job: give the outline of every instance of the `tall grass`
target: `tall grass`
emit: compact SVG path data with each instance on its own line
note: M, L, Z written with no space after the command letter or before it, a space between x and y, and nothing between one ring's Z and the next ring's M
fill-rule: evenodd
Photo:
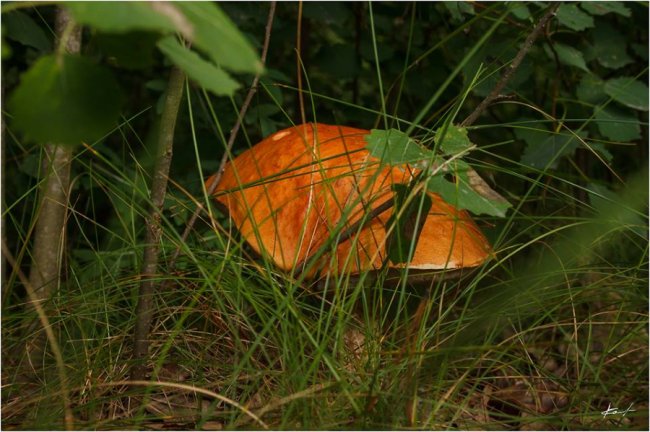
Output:
M186 243L179 243L187 216L198 202L211 206L202 186L206 156L199 153L198 137L192 129L197 168L172 182L163 221L163 259L181 246L181 258L172 273L161 266L159 280L170 288L156 293L157 310L151 336L150 385L128 383L136 299L148 203L147 174L137 160L143 138L133 137L127 120L114 133L123 135L124 154L98 142L79 152L75 160L77 200L70 211L67 273L58 291L47 306L64 358L77 429L156 428L391 429L407 427L407 411L415 414L413 429L646 429L648 408L648 262L646 177L631 180L619 201L609 201L604 212L577 198L576 187L597 195L580 179L559 176L547 167L534 172L499 150L515 144L508 140L485 147L470 162L505 186L500 190L515 206L504 219L476 218L494 245L494 258L459 281L431 280L418 283L386 283L387 274L330 277L326 284L277 270L269 259L254 254L225 216L212 208ZM4 280L2 306L2 427L10 429L62 429L61 385L52 361L32 365L21 348L32 335L22 333L37 316L25 304L24 292L11 269ZM5 194L3 221L21 268L29 261L29 237L37 178L22 190ZM205 93L188 91L191 108L203 107L202 113L189 112L192 120L211 121L217 131L229 130ZM39 148L16 145L7 151L18 163L39 156ZM538 128L548 120L541 116L530 124L483 124L483 128ZM351 104L308 89L315 113L320 100ZM600 414L609 406L633 409L624 416ZM398 125L409 125L409 119L373 111ZM431 133L431 124L417 123L413 129L425 136ZM413 317L419 306L424 318L413 329ZM133 398L145 401L136 410Z

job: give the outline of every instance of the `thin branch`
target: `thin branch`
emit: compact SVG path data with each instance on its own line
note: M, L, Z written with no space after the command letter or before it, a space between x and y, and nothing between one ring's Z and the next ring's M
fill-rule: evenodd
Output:
M65 268L66 222L68 217L71 167L73 156L73 147L52 143L48 143L43 146L42 177L38 210L34 218L32 258L28 281L35 291L36 301L43 302L49 299L58 287ZM67 9L60 7L56 13L56 23L57 51L58 55L80 53L82 29L75 24ZM45 352L46 337L41 330L36 331L39 321L33 321L27 325L25 333L25 348L31 357L37 359ZM35 331L37 335L33 339L26 336Z
M538 22L531 32L527 37L519 51L510 64L506 69L492 91L477 107L459 126L466 127L472 125L485 110L494 102L520 65L526 55L533 45L535 41L550 19L555 15L556 11L560 4L555 2L546 12Z
M131 377L135 380L142 380L145 376L149 344L148 340L154 309L153 297L156 283L155 276L157 272L162 230L160 223L162 210L166 193L170 166L173 152L174 133L179 108L183 93L183 86L186 76L178 67L172 67L165 102L161 118L156 161L151 188L151 200L152 206L149 216L146 221L146 242L141 273L142 281L139 292L134 337L134 363Z
M208 198L215 191L220 181L228 159L246 113L254 96L257 91L261 72L258 72L255 76L250 89L238 114L237 120L230 134L223 157L222 157L215 179L208 188L207 192ZM182 244L184 244L196 221L199 215L204 208L202 205L199 205L190 218L182 235L178 246L171 257L168 265L171 272L175 266L176 261L180 253ZM261 57L262 64L265 65L269 47L272 27L277 1L271 1L265 31L265 37Z

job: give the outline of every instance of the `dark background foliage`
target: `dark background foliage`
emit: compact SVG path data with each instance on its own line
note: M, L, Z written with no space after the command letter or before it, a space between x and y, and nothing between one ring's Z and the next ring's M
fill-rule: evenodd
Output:
M525 176L550 164L554 175L580 184L585 178L613 185L612 171L623 177L640 169L647 159L647 146L625 144L647 142L647 107L636 109L630 104L609 101L606 85L607 81L627 76L644 83L647 79L647 6L628 2L613 8L611 12L573 4L562 5L557 19L534 46L503 94L526 105L503 102L492 106L479 122L481 126L469 134L474 143L489 148L489 153L475 156L498 166L487 173L502 193L518 194L527 188L527 181L509 175L500 178L498 170L513 170ZM378 3L373 6L377 51L390 126L402 127L415 117L504 8L501 4L433 3ZM382 127L380 99L368 4L352 2L325 3L309 2L304 4L301 40L306 89L307 120L369 128ZM145 170L151 165L151 150L168 64L155 49L155 35L145 32L110 34L85 30L83 55L109 66L119 82L124 99L121 131L109 135L96 145L126 169L132 169L131 154ZM300 121L296 87L296 31L298 3L280 3L275 20L263 90L259 92L245 119L246 139L242 135L236 148L242 149L274 131ZM522 3L505 21L482 49L464 65L461 76L453 80L419 126L432 128L471 81L481 63L487 68L481 81L462 106L457 120L463 119L490 90L499 76L499 70L513 58L539 13L542 5ZM43 52L51 51L52 33L43 23L51 22L53 7L41 7L37 11L13 11L5 17L5 51L11 51L3 60L3 90L10 95L21 73ZM8 134L5 171L5 203L15 202L36 177L38 154L30 150L30 144L11 145L13 134ZM223 148L198 88L194 87L193 109L197 139L206 175L214 171ZM187 109L181 111L172 171L174 179L194 194L200 190L193 152L184 150L192 146ZM261 46L268 4L244 2L220 5L259 50ZM233 125L237 117L229 99L210 96L221 125ZM21 13L41 27L26 43L23 29L12 24ZM549 132L567 127L593 144L593 153L569 138L565 129L559 136L549 136ZM93 206L98 215L109 215L96 195ZM236 92L234 102L240 105L244 92ZM611 171L597 159L596 154L611 164ZM559 120L547 121L540 111ZM606 103L600 114L593 112ZM612 118L622 124L607 123Z

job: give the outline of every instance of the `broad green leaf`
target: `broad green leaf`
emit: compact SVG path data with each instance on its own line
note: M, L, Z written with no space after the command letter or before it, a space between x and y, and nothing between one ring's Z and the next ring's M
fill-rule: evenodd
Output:
M631 11L625 6L623 2L617 1L590 1L586 2L581 2L581 7L586 11L593 15L604 15L612 12L621 15L625 17L631 17Z
M181 45L174 36L167 36L157 43L162 52L168 56L170 60L186 73L191 79L195 80L198 84L217 95L224 96L230 96L241 86L234 80L222 69L207 61L202 58L196 53Z
M510 9L511 13L519 20L530 20L531 16L530 12L527 6L524 2L513 2Z
M556 16L558 21L563 25L575 31L579 31L595 26L593 17L583 11L574 3L564 3L558 8Z
M585 74L582 78L576 89L576 95L580 101L594 105L604 102L608 98L604 90L604 81L597 76L592 74Z
M618 110L612 107L596 110L595 117L600 133L607 138L614 141L625 142L636 140L641 138L641 131L638 118L633 113L628 113Z
M1 56L2 60L8 59L10 58L12 54L12 50L10 45L9 45L4 37L2 37L1 42Z
M2 20L4 35L8 38L16 41L24 45L32 47L42 52L52 51L52 42L47 36L42 27L36 24L30 16L21 11L15 10L3 15Z
M281 112L280 108L275 104L265 104L263 103L251 108L246 116L246 124L259 124L263 132L261 136L266 136L270 135L263 133L272 129L276 130L275 121L270 117Z
M460 153L473 146L468 137L466 128L449 125L445 132L443 140L443 126L436 131L434 139L442 153L446 155L452 155Z
M611 69L618 69L633 62L633 59L627 54L626 50L628 42L620 33L607 23L602 22L592 31L594 43L590 51L592 56L602 65Z
M616 101L631 108L643 111L649 111L648 98L649 90L646 84L631 77L622 77L620 78L616 78L606 81L604 89L606 93Z
M41 157L38 152L28 154L20 163L19 166L19 171L24 173L33 178L38 178L41 171Z
M395 205L386 227L387 232L390 227L394 227L386 241L386 248L388 257L394 264L410 262L411 257L410 253L412 244L414 252L423 227L432 204L430 196L424 191L412 198L410 202L405 203L410 193L410 189L408 185L398 184L393 185ZM421 200L423 200L421 211L420 206ZM401 216L397 217L400 212Z
M370 134L364 137L368 144L367 147L371 155L390 165L398 165L408 163L416 163L432 159L432 152L418 144L406 134L396 129L384 130L373 129Z
M134 2L84 1L80 2L68 2L64 3L78 23L90 26L100 31L122 33L138 30L155 31L166 33L170 32L183 31L180 27L184 19L172 3Z
M632 50L637 56L643 60L648 61L648 46L647 44L639 43L633 43L629 46L631 46Z
M611 152L607 149L603 143L597 142L588 143L592 150L596 151L605 161L609 163L613 160L613 156Z
M283 72L277 69L272 69L270 68L265 71L265 75L262 79L268 78L268 79L284 83L288 83L292 82L292 79Z
M193 46L208 54L211 59L218 65L236 72L249 73L261 72L263 67L254 49L240 31L215 3L209 2L176 2L172 4L180 10L193 27Z
M487 198L479 193L472 187L472 183L468 174L469 170L469 165L463 161L459 160L449 162L448 173L439 172L428 180L427 187L429 191L436 193L442 197L446 202L458 208L467 210L475 214L485 214L495 216L504 217L508 208L512 206L506 200L495 200Z
M572 154L580 144L579 138L574 135L567 132L556 133L543 129L522 129L515 130L515 135L526 143L526 147L522 155L520 162L525 165L538 169L553 168L557 168L557 164L560 158ZM586 132L583 131L577 135L581 138L586 138Z
M451 14L453 20L457 22L463 22L465 19L464 15L475 15L474 7L468 2L460 1L447 1L443 3L446 8Z
M264 91L268 92L270 97L278 106L282 106L284 99L283 93L279 86L275 85L277 82L272 79L269 79L268 74L260 79L260 87L265 89Z
M162 79L152 79L154 80L147 81L145 84L145 88L152 90L156 92L162 92L166 90L168 82L166 80Z
M267 117L263 117L259 119L260 127L262 134L262 136L268 136L274 133L278 130L278 126L276 122L272 120Z
M13 117L13 125L28 138L43 143L49 142L67 145L77 145L81 143L95 141L115 127L119 115L121 99L120 89L112 74L107 69L95 64L85 57L70 55L57 56L49 55L40 58L21 78L21 82L9 99L8 108Z
M217 65L238 72L247 72L254 73L262 70L262 65L251 45L230 20L216 4L207 2L69 2L65 4L79 23L88 25L105 32L128 32L136 30L147 30L165 33L179 32L187 39L192 41L194 46L208 54Z
M579 68L587 72L590 72L586 65L582 52L570 46L558 43L553 45L556 52L561 63ZM548 45L545 45L545 49L547 53L550 58L554 59L554 55Z

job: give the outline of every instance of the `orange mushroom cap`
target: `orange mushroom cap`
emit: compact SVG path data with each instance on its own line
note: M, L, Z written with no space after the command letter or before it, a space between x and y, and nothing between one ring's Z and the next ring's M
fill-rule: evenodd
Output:
M410 166L390 166L383 164L368 152L364 138L370 131L347 127L308 123L274 133L227 164L214 194L217 201L224 205L241 234L256 252L271 258L279 268L286 270L306 265L313 256L319 256L320 268L340 274L344 272L355 273L379 269L383 266L424 270L443 270L477 266L487 259L491 250L489 243L466 211L456 209L436 194L428 192L432 203L423 225L412 259L407 263L393 263L387 259L386 246L388 223L394 207L368 218L368 214L393 198L392 184L407 184L418 171ZM340 233L355 227L347 238L341 238ZM332 244L332 236L337 250L320 248ZM312 276L318 267L304 269ZM208 188L214 180L213 175L205 182Z

